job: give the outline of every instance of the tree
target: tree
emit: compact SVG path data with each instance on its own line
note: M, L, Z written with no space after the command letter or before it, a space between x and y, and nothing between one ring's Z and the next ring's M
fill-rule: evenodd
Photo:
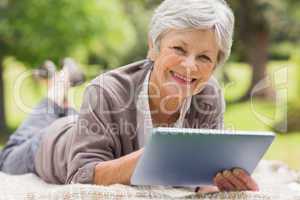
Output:
M291 38L297 29L296 22L292 12L293 8L298 2L294 0L283 1L277 0L272 1L260 0L245 0L243 1L233 0L229 1L236 15L236 26L235 45L237 45L236 49L240 54L244 55L245 61L250 64L253 73L250 86L243 97L239 100L246 100L250 98L251 92L258 83L266 77L266 67L269 56L269 48L271 42L278 42L279 40ZM257 95L260 97L269 97L273 93L271 89L267 88L260 91Z
M27 64L29 68L41 63L46 59L54 60L57 63L60 59L73 53L80 49L85 54L103 52L110 52L117 51L123 44L126 52L126 48L133 39L124 40L125 37L134 38L131 26L119 5L121 3L117 0L103 1L91 0L89 1L75 0L0 0L0 129L6 128L4 100L3 63L6 56L13 56L17 59ZM107 56L106 60L110 60L110 56Z

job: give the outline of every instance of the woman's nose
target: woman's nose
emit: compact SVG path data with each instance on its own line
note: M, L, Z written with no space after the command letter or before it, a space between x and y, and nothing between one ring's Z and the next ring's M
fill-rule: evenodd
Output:
M196 71L197 69L195 58L194 56L188 56L184 59L183 64L183 66L187 68L186 69L190 71L191 72Z

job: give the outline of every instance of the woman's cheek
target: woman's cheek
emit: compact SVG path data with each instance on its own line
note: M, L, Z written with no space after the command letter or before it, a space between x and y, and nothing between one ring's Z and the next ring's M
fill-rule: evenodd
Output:
M208 80L212 74L214 70L214 65L210 64L209 64L205 67L204 72L205 78L206 76Z
M173 68L174 67L178 66L182 62L182 58L179 56L173 53L169 53L171 54L163 55L162 57L160 65L162 66L164 70L169 70Z
M201 80L205 82L210 78L213 72L213 70L214 68L212 64L203 64L203 65L199 67L199 71L197 73L199 78L200 76L201 78Z
M211 76L213 72L213 67L209 66L204 66L201 68L200 69L198 73L199 74L198 77L200 77L198 81L196 82L195 87L193 93L194 95L200 92L206 83L207 83Z

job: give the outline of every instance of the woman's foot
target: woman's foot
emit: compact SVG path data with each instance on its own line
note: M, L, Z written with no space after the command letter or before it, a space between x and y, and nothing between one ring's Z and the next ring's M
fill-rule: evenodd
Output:
M77 64L73 59L69 58L65 58L63 61L63 65L62 70L58 72L51 78L50 82L50 86L48 90L48 98L50 99L58 105L63 108L69 107L68 106L68 92L70 87L78 86L78 85L82 84L85 80L85 76L83 72L82 72Z
M34 78L39 79L49 79L53 77L56 71L56 67L54 63L50 60L46 60L41 66L36 69L34 69L32 73L33 73Z
M77 86L81 84L85 81L85 76L81 69L80 69L78 65L73 59L69 58L65 58L63 61L63 68L62 70L66 72L68 75L68 79L71 87Z

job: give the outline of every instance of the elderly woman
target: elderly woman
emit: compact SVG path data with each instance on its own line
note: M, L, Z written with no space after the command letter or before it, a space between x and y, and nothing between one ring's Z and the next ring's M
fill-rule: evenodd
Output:
M10 141L2 152L1 165L3 171L14 174L33 172L47 182L60 184L83 183L106 185L118 183L123 184L130 184L130 180L138 160L143 152L143 147L149 137L149 128L161 126L193 128L202 128L221 129L223 125L224 99L217 82L212 76L215 69L223 65L229 56L232 44L234 17L232 12L224 0L164 0L155 12L150 26L149 39L149 50L148 59L130 64L102 74L92 81L86 89L82 105L79 114L74 114L64 117L52 117L57 113L42 113L41 117L46 121L46 125L20 142ZM216 174L214 181L219 190L258 190L257 186L253 179L242 169L229 169ZM55 104L50 108L59 107L59 103ZM49 97L45 102L54 102ZM18 135L23 135L19 130Z

